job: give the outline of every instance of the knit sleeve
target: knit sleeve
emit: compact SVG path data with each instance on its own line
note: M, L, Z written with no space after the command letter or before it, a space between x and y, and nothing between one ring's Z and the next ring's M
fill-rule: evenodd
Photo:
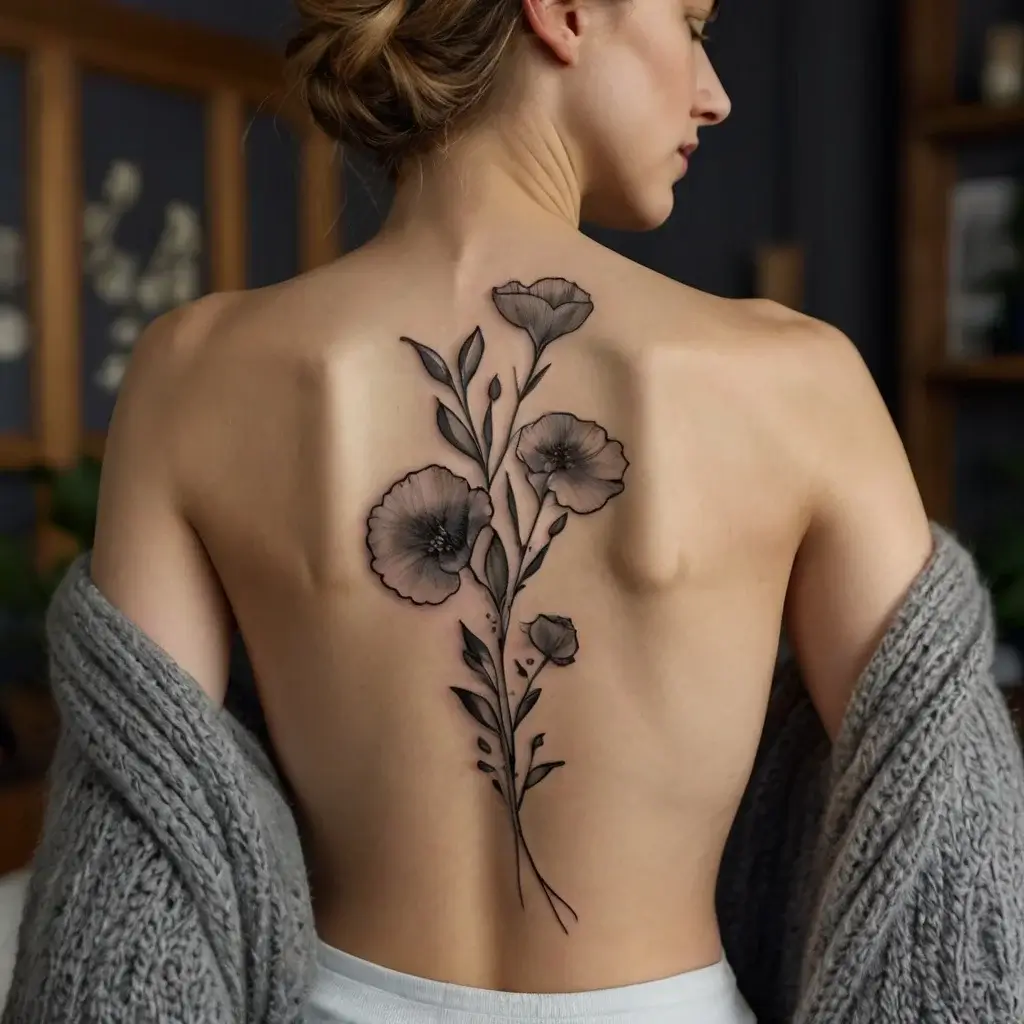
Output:
M56 772L43 842L36 855L21 928L14 978L2 1020L4 1024L152 1024L180 1021L227 1022L236 1020L224 978L184 883L151 835L123 809L111 806L119 798L99 784L87 769L68 774L66 751Z

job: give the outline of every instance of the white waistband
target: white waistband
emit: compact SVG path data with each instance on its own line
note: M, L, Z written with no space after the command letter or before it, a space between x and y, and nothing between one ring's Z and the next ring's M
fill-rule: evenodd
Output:
M648 1024L755 1024L753 1015L739 993L732 970L725 959L712 966L661 980L581 993L531 994L480 989L416 977L373 964L318 942L319 972L306 1017L307 1022L331 1022L335 1024L370 1024L387 1020L390 1024L492 1024L519 1021L581 1024L610 1019Z

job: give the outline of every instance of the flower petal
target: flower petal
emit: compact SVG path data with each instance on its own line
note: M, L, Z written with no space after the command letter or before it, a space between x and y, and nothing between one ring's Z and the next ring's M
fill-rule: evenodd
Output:
M400 596L416 604L440 605L458 591L461 585L460 575L447 572L441 567L437 559L429 555L406 550L386 559L374 559L373 568L385 585Z
M605 481L621 481L628 466L628 462L624 455L622 443L615 441L607 441L601 448L592 454L588 453L584 458L586 472L592 476Z
M552 307L544 299L533 294L520 283L516 281L494 290L492 294L492 298L501 315L510 323L527 331L538 348L543 344L551 325L554 313Z
M540 347L545 346L556 339L579 329L592 313L594 308L590 295L574 283L561 278L546 278L538 281L529 287L530 292L541 297L552 307L553 315Z
M537 473L528 473L528 482L538 497L542 497L548 489L548 482L551 474L544 472Z
M405 574L395 576L392 589L415 604L440 605L460 589L461 579L457 573L446 572L435 558L423 557Z
M422 553L423 543L419 517L407 514L402 510L383 504L373 510L370 517L367 542L375 560L385 563L410 555L415 557Z
M437 563L443 571L447 573L458 574L470 563L471 551L467 548L463 547L450 552L441 552L436 557Z
M569 470L552 473L548 483L548 489L553 493L558 504L579 514L584 515L598 511L613 497L624 491L624 484L618 480L605 480L589 474L585 466Z
M483 527L489 524L493 514L493 508L488 492L478 488L469 492L468 501L461 505L459 522L449 519L449 535L458 541L455 551L442 553L437 561L445 571L459 573L470 563L475 545Z
M462 481L465 485L464 492L452 496L439 511L439 518L453 546L457 549L464 547L466 543L469 511L469 496L470 490L467 482Z
M565 303L556 310L545 342L545 346L558 338L574 332L580 328L590 316L594 308L592 303L573 303Z
M588 460L597 456L608 443L608 436L606 431L598 424L592 421L581 421L577 419L571 425L566 442L571 444L576 460Z
M553 277L536 280L529 288L529 292L541 298L554 308L569 302L589 302L591 297L577 285L563 278Z
M443 516L444 510L462 505L468 497L470 486L468 481L442 466L432 465L405 478L409 486L416 493L421 509Z
M557 445L562 444L572 435L574 422L580 422L569 413L549 413L521 429L517 446L517 455L533 473L543 472L550 458L548 452Z
M453 551L439 553L438 562L445 571L458 573L469 564L476 540L483 526L489 522L493 512L493 508L488 493L480 488L471 490L467 480L453 476L455 482L450 484L444 497L446 503L441 516L446 531L452 542Z
M493 506L488 492L480 487L471 491L469 495L467 530L467 542L471 548L484 526L488 525L493 515Z

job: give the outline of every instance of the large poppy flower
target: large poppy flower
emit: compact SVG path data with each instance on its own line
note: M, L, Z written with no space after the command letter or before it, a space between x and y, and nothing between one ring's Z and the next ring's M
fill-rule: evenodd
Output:
M491 501L486 491L471 488L469 483L446 468L434 465L408 475L390 489L369 516L367 541L372 557L372 567L386 586L404 598L418 605L439 605L460 589L460 573L468 566L480 531L489 523L493 512Z
M606 431L595 422L582 421L570 413L548 413L521 430L517 445L517 456L527 467L531 484L539 494L550 490L559 505L580 514L588 514L596 511L624 490L623 477L628 464L620 442L609 439Z

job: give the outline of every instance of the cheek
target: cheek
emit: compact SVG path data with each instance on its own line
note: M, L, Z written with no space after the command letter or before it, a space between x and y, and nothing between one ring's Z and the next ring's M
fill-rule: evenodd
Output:
M681 48L669 42L652 41L641 47L624 45L608 50L599 70L590 71L587 81L581 83L586 93L585 105L590 128L601 140L602 148L612 148L643 164L674 149L683 139L691 104L693 63L690 47Z

